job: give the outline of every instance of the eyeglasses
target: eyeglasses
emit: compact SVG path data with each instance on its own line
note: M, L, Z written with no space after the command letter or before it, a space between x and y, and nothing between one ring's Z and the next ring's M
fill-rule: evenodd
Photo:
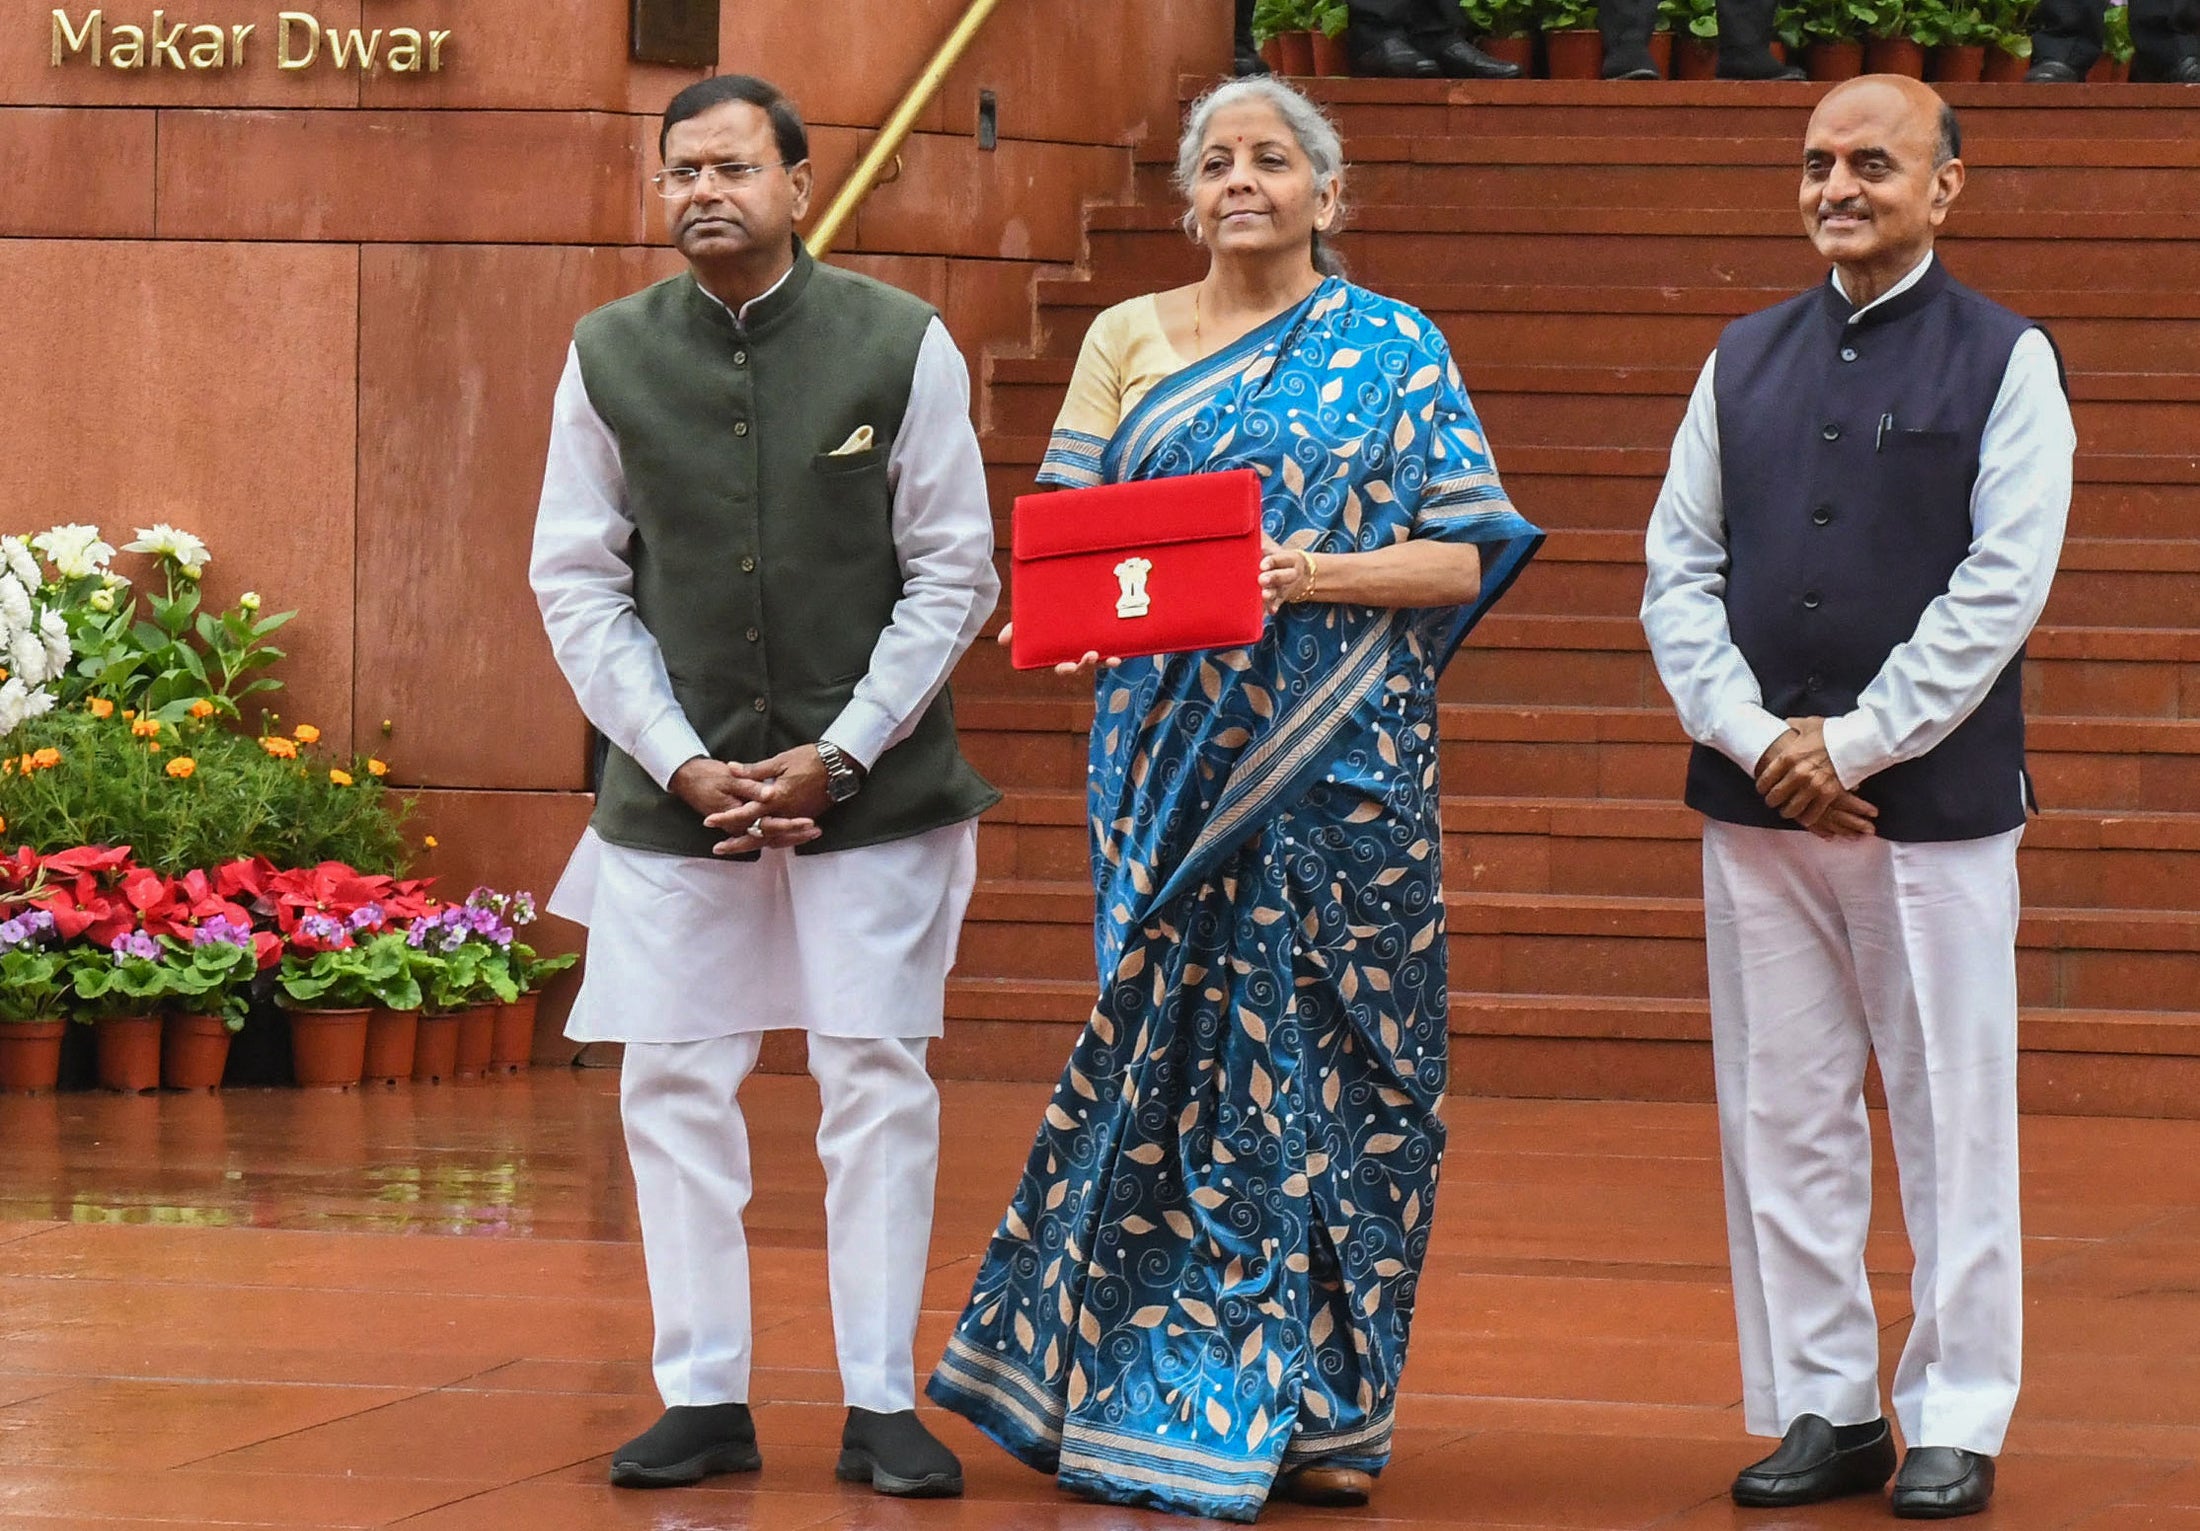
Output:
M770 170L787 167L791 162L782 161L765 164L753 164L741 162L720 162L697 166L674 166L657 172L651 178L660 196L668 199L690 194L697 189L707 174L729 189L740 188Z

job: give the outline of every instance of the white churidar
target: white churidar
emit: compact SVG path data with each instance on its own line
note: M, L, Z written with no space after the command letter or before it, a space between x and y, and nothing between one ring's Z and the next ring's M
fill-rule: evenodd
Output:
M656 1338L652 1357L655 1380L666 1407L748 1401L752 1358L749 1267L742 1217L752 1189L747 1133L736 1093L758 1059L761 1037L753 1032L691 1043L629 1045L622 1064L621 1105L638 1198ZM827 1177L826 1207L830 1297L845 1403L884 1414L915 1407L913 1349L928 1258L938 1154L938 1095L925 1067L924 1039L846 1038L811 1032L809 1067L819 1086L823 1110L816 1146Z
M1704 827L1704 865L1713 1042L1747 1430L1777 1437L1804 1412L1844 1425L1880 1418L1878 1332L1863 1260L1871 1206L1871 1143L1862 1089L1868 1050L1876 1054L1886 1091L1906 1226L1914 1252L1913 1325L1893 1381L1893 1405L1906 1442L1998 1454L2019 1389L2022 1339L2014 945L2019 911L2016 853L2021 831L1967 842L1895 843L1868 837L1841 840L1713 822Z

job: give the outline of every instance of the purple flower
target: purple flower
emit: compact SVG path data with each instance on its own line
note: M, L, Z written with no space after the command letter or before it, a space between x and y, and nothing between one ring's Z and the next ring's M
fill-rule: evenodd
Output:
M435 927L433 918L420 918L412 922L408 928L406 938L408 946L416 949L424 947Z
M31 932L27 921L21 917L10 919L0 925L0 948L12 948L27 944L31 938Z
M537 917L537 909L532 892L522 891L513 895L509 905L513 925L524 925L533 923Z
M348 931L342 921L328 915L316 912L306 914L300 918L297 929L300 934L321 945L338 948L348 942Z
M131 959L150 961L155 960L161 955L161 947L153 937L142 931L136 931L117 936L110 947L114 962L119 965Z
M191 943L195 948L218 944L249 948L253 945L252 933L249 927L222 916L217 916L191 930Z
M370 902L354 910L349 919L350 928L355 931L381 926L384 920L384 911L381 905Z

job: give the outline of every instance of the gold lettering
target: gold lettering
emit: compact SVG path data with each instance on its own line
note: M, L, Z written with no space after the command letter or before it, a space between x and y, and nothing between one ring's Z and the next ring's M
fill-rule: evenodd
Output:
M155 68L161 67L165 56L168 66L182 71L186 66L184 58L176 44L186 30L185 24L179 22L164 36L165 11L157 9L153 13L149 48L151 65Z
M310 68L317 58L320 44L320 28L317 18L307 12L283 11L278 15L278 67L289 72ZM301 57L293 52L293 30L303 27L305 51Z
M65 10L57 8L52 11L52 45L51 60L54 67L61 67L68 56L90 50L92 64L96 67L102 62L103 44L102 38L103 12L99 7L91 10L80 30L72 26Z
M245 61L245 41L257 28L251 24L232 25L231 62L233 66L242 67Z
M113 30L116 40L109 49L108 64L118 70L132 70L144 67L145 37L143 29L133 25L118 25Z
M385 57L385 65L393 73L416 72L420 67L424 43L420 31L407 27L399 27L391 30L389 51Z
M193 68L202 70L223 68L225 62L226 42L220 27L212 24L199 24L192 28L193 43L190 52L190 63Z
M341 35L334 29L327 30L333 66L340 69L357 66L362 72L372 73L383 33L379 28L364 38L357 28Z
M442 46L453 36L450 30L430 30L429 35L429 72L439 72L442 67Z

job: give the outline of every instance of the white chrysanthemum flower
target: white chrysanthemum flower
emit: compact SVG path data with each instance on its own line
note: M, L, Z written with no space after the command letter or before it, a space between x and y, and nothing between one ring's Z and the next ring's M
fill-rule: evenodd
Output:
M56 699L53 693L42 689L29 691L21 708L21 719L27 720L42 716L51 711L56 706Z
M65 620L56 611L47 611L40 617L39 632L47 657L47 677L55 680L64 674L73 654Z
M117 591L131 587L131 581L123 575L110 569L102 572L101 578L105 589L112 591Z
M25 719L31 696L31 688L18 678L12 676L4 683L0 683L0 738L10 734Z
M45 646L35 628L28 628L14 633L8 648L9 668L13 677L22 679L28 686L41 686L47 678L47 654Z
M149 554L174 562L188 576L195 577L211 559L206 543L195 535L164 523L156 523L152 528L138 528L138 540L126 545L124 551Z
M19 536L0 537L0 559L4 559L8 570L28 590L36 590L43 582L43 575L37 562L31 555L24 539Z
M246 591L238 597L238 605L241 610L247 613L256 613L261 609L262 599L258 593L253 591Z
M0 637L12 638L15 633L31 628L34 620L31 599L25 584L12 572L0 574L0 620L4 620L5 628Z
M114 588L104 587L92 592L87 599L88 606L93 610L102 614L111 613L117 604Z
M115 548L100 539L98 527L80 524L68 524L55 527L31 540L31 545L46 556L64 578L81 578L102 572L115 553Z

